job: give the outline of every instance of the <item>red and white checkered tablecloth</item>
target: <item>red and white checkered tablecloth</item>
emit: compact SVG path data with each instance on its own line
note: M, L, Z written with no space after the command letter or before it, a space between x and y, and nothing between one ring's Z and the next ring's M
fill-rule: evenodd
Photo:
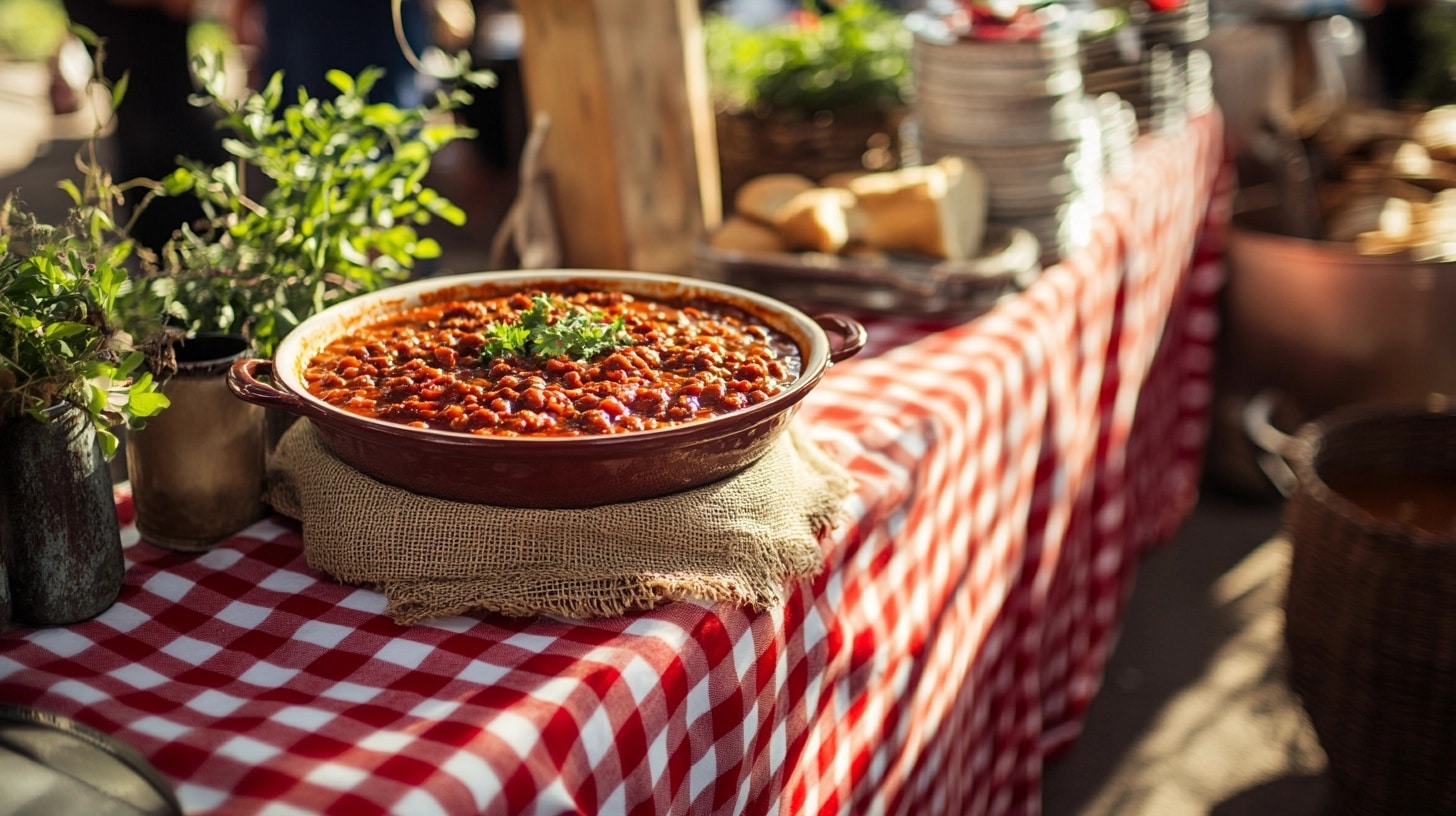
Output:
M1194 504L1208 405L1219 252L1221 129L1217 112L1196 118L1184 133L1140 141L1137 173L1113 182L1092 245L992 311L961 325L871 318L872 351L833 368L805 403L798 420L850 468L858 481L846 521L825 544L827 568L776 611L755 615L731 606L680 602L629 617L596 621L460 616L404 628L390 622L380 593L336 584L305 566L297 527L268 519L201 556L169 553L127 536L127 580L118 603L94 620L60 629L11 628L0 636L0 699L65 713L133 744L172 781L187 812L197 814L819 813L1036 814L1043 758L1072 739L1099 681L1139 552L1169 535Z

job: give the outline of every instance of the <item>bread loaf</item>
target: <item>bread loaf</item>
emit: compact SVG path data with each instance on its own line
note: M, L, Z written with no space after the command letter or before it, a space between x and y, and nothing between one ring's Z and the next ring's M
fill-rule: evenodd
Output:
M815 182L802 175L780 173L757 176L744 183L735 194L734 205L736 214L751 218L767 225L775 224L777 210L798 194L815 188Z
M731 218L711 240L715 247L745 250L843 252L849 244L884 252L906 252L953 260L963 260L977 256L984 232L987 208L987 192L984 176L975 165L962 157L946 157L932 165L905 167L895 171L844 173L828 176L818 185L803 175L770 174L750 179L735 196L736 220ZM777 249L765 231L750 229L758 224L770 227L780 241Z
M735 215L726 219L720 228L709 237L708 242L710 246L719 249L747 252L785 252L789 250L788 245L774 228L743 216Z
M777 209L773 225L791 249L835 253L843 249L850 240L849 212L855 205L855 197L846 190L834 188L812 188L798 193Z
M883 250L911 252L951 260L965 260L978 254L984 233L987 207L987 190L983 174L974 164L960 157L946 157L932 165L907 167L892 171L868 174L846 181L846 189L853 195L854 205L849 214L849 238Z
M1411 137L1425 148L1431 157L1442 160L1456 160L1456 106L1440 106L1426 111L1419 116L1412 129Z
M824 177L820 181L819 186L826 187L849 188L852 182L867 175L871 175L870 171L841 171Z

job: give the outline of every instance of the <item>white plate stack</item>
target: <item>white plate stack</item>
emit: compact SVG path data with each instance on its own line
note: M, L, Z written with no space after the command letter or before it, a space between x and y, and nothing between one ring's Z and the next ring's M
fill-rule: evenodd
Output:
M988 187L988 214L990 222L1027 229L1041 242L1043 263L1050 264L1083 246L1090 236L1091 215L1100 204L1104 159L1101 146L1101 124L1095 106L1084 94L1077 33L1069 27L1048 26L1037 40L981 40L957 38L943 18L926 12L910 12L905 21L914 35L912 57L915 97L914 114L920 160L928 163L951 154L972 160L984 173Z
M1208 0L1186 0L1177 8L1161 11L1152 10L1139 0L1127 8L1106 7L1084 15L1080 34L1081 62L1086 92L1090 97L1114 92L1134 109L1141 132L1159 133L1181 129L1189 116L1203 111L1212 105L1212 75L1207 53L1196 47L1210 34Z
M1191 117L1211 110L1214 104L1212 62L1211 55L1200 47L1189 50L1185 60L1185 87L1187 112Z
M1151 108L1144 127L1145 131L1164 132L1181 129L1197 104L1203 104L1205 95L1211 95L1211 78L1205 53L1196 48L1211 32L1208 0L1184 0L1177 8L1159 11L1145 8L1140 5L1131 12L1139 30L1144 50L1150 63L1151 87ZM1202 54L1202 60L1192 55Z
M1079 33L1080 61L1086 94L1092 98L1114 93L1132 108L1140 125L1151 118L1153 106L1153 80L1151 66L1137 26L1121 8L1103 8L1084 17L1082 29Z
M1109 176L1129 172L1133 163L1133 146L1141 131L1135 110L1132 105L1116 93L1106 92L1097 96L1096 101L1103 146L1104 173Z

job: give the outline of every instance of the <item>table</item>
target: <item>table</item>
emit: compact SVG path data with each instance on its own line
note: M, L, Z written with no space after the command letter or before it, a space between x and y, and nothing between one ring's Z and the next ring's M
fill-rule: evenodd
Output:
M1113 182L1091 246L976 320L955 324L889 319L870 320L872 350L832 369L805 403L799 421L857 477L846 520L826 541L824 573L796 588L783 608L756 615L728 605L685 602L618 619L586 621L460 616L403 629L384 616L381 594L330 582L304 565L297 526L267 518L202 556L164 552L127 534L127 583L117 604L95 620L60 629L12 628L0 636L0 699L68 714L134 745L173 781L188 813L799 813L1036 814L1043 760L1072 741L1099 682L1140 552L1169 536L1194 504L1207 415L1221 269L1217 241L1228 193L1218 113L1195 118L1184 132L1141 140L1136 173Z

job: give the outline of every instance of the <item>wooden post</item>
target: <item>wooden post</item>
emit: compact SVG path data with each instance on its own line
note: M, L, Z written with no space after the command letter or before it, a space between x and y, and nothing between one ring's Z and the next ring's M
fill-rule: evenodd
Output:
M716 139L707 83L700 14L695 0L517 0L523 27L521 69L527 104L533 115L544 112L551 118L540 160L549 179L565 266L684 273L691 269L693 244L722 219Z

